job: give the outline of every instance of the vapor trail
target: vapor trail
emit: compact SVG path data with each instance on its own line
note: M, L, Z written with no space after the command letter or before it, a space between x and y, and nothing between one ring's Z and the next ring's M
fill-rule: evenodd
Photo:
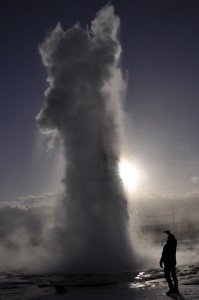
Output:
M60 228L56 235L56 239L61 248L61 264L66 270L83 272L114 271L129 269L132 265L132 256L128 233L128 217L126 201L118 174L118 159L120 154L121 140L121 96L123 92L124 84L121 73L120 62L121 47L118 37L118 32L120 25L120 18L115 15L113 6L108 5L99 11L91 24L90 30L83 30L78 24L64 32L59 23L39 48L43 62L47 70L49 86L45 93L45 99L44 106L36 118L42 132L52 133L57 132L62 142L64 157L66 164L65 174L63 180L65 188L62 204L62 215L60 215Z

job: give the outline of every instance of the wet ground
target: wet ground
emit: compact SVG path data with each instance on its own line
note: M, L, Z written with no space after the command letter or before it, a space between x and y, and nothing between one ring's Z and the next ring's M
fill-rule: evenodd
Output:
M199 264L195 264L188 266L182 266L178 268L178 273L180 294L169 297L165 295L165 291L167 291L167 286L163 275L163 271L159 269L154 269L140 272L103 275L89 274L80 275L78 274L48 274L44 275L30 274L23 274L23 272L4 272L0 273L0 299L22 300L25 299L51 299L90 300L108 300L145 299L167 299L169 298L185 300L190 300L199 299ZM58 294L56 290L61 288L66 292Z

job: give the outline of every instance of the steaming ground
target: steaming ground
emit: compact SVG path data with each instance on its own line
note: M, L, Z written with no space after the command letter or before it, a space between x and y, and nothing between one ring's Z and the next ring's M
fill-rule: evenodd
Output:
M58 202L62 203L62 197L50 194L41 194L43 195L20 197L14 201L5 203L1 202L0 211L0 271L15 270L22 270L29 273L34 272L49 272L49 259L53 260L56 265L56 258L57 254L52 247L53 244L51 238L55 230L54 225L54 212ZM141 220L142 217L144 223L146 220L140 213L139 218L134 214L130 214L132 239L134 240L134 246L137 251L136 257L139 267L138 269L154 268L158 265L158 261L160 257L164 240L164 233L155 231L154 227L149 222L147 228L152 230L146 233L142 231ZM198 259L198 223L194 219L190 224L190 215L185 216L178 208L180 201L173 199L173 203L172 207L175 206L177 223L175 234L178 240L177 260L180 265L197 263ZM188 212L190 206L192 207L191 197L187 197L186 206L184 201L184 212ZM154 215L154 210L157 209L157 202L150 201L150 206ZM164 211L169 212L170 201L167 206L164 201ZM49 258L49 254L52 250L52 256ZM176 214L180 212L181 218ZM145 217L149 214L148 209ZM164 219L162 221L165 229ZM197 235L193 234L195 229ZM196 202L195 197L192 201ZM162 204L159 201L159 206Z
M0 279L0 299L76 299L125 299L166 299L165 292L167 289L166 283L163 277L163 273L158 264L162 249L162 244L158 243L154 243L152 238L144 236L144 239L140 240L134 236L134 241L137 245L140 255L136 256L137 260L141 260L137 269L133 268L131 272L114 274L73 274L65 272L50 272L48 267L49 259L49 235L51 238L54 221L54 204L63 200L57 196L48 194L43 195L23 197L11 203L2 203L0 210ZM182 297L173 299L198 299L199 295L198 267L199 241L183 240L185 241L178 240L177 258L178 268L179 285ZM57 284L65 285L66 290L66 294L62 295L57 294L54 287ZM144 265L141 261L145 259ZM188 207L191 204L187 202Z
M43 275L33 274L25 274L22 272L1 272L0 275L1 280L0 287L0 299L9 299L13 300L20 299L69 299L73 300L86 299L97 299L110 300L121 299L125 300L129 299L140 300L168 299L164 292L168 290L168 288L165 281L162 269L161 270L156 268L157 269L143 270L126 273L112 274L107 275L99 274L60 274L52 273ZM172 297L173 299L190 300L198 299L199 295L199 279L198 281L199 264L193 264L191 265L185 265L178 267L177 273L179 282L180 295L176 295ZM65 287L65 294L57 294L55 287L57 285Z

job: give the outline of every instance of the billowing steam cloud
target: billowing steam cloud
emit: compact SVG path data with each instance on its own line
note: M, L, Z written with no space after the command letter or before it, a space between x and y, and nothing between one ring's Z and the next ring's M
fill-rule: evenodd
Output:
M61 207L62 215L58 216L60 229L55 234L57 242L61 247L61 264L68 271L118 271L132 268L132 252L128 236L128 216L126 203L117 170L118 160L120 153L120 134L121 128L120 124L121 116L120 102L124 84L122 78L120 66L120 57L121 49L118 37L120 22L119 18L114 14L113 6L109 5L99 11L92 23L90 31L81 29L77 24L65 32L59 24L39 48L43 62L47 70L49 86L45 94L45 105L36 118L42 132L52 133L56 132L59 136L62 143L66 168L63 180L65 190Z

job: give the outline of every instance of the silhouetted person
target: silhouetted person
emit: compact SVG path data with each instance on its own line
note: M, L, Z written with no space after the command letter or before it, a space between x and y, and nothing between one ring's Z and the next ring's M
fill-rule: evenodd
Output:
M178 282L176 274L176 267L175 269L176 263L176 255L177 241L173 234L171 234L169 230L164 231L164 233L168 234L168 238L166 244L163 249L162 254L160 261L160 266L162 269L164 264L164 274L169 286L169 291L165 294L170 295L171 295L175 293L179 293L178 286ZM171 275L172 275L173 281L173 283L171 279Z

